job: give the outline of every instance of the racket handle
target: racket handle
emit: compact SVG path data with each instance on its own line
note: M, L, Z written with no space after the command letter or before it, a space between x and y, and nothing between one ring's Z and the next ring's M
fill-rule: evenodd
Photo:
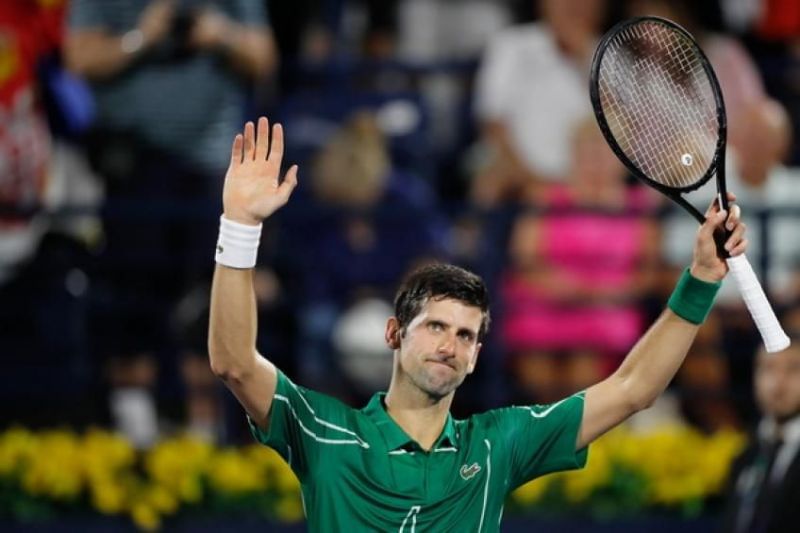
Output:
M767 351L771 353L786 349L790 344L790 340L782 328L746 256L743 254L738 256L726 259L729 269L735 280L746 305L760 333Z

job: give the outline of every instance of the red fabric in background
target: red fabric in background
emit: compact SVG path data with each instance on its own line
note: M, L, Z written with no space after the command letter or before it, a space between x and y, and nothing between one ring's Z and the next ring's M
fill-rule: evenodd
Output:
M0 105L6 107L12 102L16 93L23 89L33 87L36 82L36 70L39 60L61 45L65 7L65 0L1 0L0 5Z
M800 37L800 1L796 0L764 0L764 11L760 22L758 26L758 34L762 37L769 40L785 40Z
M0 0L0 203L23 207L39 205L44 192L50 157L50 136L44 112L40 106L37 73L41 60L61 45L66 0ZM0 220L2 226L24 222L24 218L14 217Z

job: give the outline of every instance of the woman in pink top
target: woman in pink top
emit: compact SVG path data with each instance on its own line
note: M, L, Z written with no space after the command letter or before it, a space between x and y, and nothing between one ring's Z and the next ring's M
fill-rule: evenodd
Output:
M546 212L522 213L512 229L509 266L502 279L501 294L503 310L501 321L502 335L518 384L538 401L549 401L601 379L644 331L639 301L652 288L660 243L659 226L650 218L659 198L642 186L629 187L625 183L625 171L603 139L593 119L588 119L578 127L574 137L574 152L570 176L566 184L553 184L540 189L532 200Z

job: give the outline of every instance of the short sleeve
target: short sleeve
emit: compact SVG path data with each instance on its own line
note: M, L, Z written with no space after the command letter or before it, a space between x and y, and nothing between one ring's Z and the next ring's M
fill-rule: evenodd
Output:
M576 452L576 445L583 415L585 393L581 392L553 404L513 407L496 410L497 421L509 452L511 486L514 488L542 475L553 472L583 468L588 456L588 447Z
M270 410L268 427L266 431L262 430L247 416L251 433L257 441L276 450L287 462L301 481L312 471L322 450L329 445L344 444L353 444L367 447L365 442L347 427L349 415L352 410L337 400L317 392L296 385L282 372L278 369L277 384Z
M513 74L515 55L507 44L506 36L502 33L490 42L486 49L476 78L475 97L475 112L478 118L484 120L502 119L506 115L509 98L507 87Z
M78 29L89 28L106 27L109 22L106 17L106 13L101 1L95 0L70 0L68 7L68 24L70 28Z
M268 15L263 2L255 2L251 0L237 0L234 4L236 11L232 14L233 18L239 22L248 26L267 26L269 22Z

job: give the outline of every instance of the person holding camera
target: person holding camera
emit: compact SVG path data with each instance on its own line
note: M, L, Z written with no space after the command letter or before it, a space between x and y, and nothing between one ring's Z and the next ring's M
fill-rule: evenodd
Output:
M89 81L96 104L96 120L86 139L87 155L95 170L104 180L106 196L103 217L104 240L92 285L96 306L91 311L92 338L100 339L94 350L112 369L132 356L156 359L164 375L175 375L170 331L165 327L178 299L193 285L211 275L203 255L212 242L216 216L204 216L210 205L217 205L218 177L224 172L229 141L237 132L252 90L272 74L277 65L277 52L263 3L250 0L72 0L69 7L63 59L68 69ZM151 332L147 335L129 335L131 329ZM152 383L139 383L141 389L152 390Z

